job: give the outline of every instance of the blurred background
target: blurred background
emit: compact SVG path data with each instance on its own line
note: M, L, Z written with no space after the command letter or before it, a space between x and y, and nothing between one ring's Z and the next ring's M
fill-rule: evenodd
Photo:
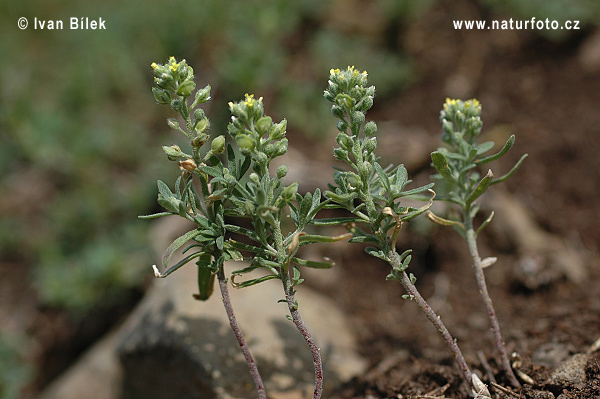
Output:
M228 116L226 104L250 93L264 97L267 111L275 120L288 119L290 146L299 150L299 160L330 158L335 128L327 103L322 97L330 68L352 65L369 72L369 80L378 90L371 117L379 122L390 159L404 154L410 172L428 167L427 157L438 138L438 114L445 97L479 98L483 105L484 130L491 129L500 141L515 131L518 145L503 167L509 167L524 151L532 154L521 174L509 187L521 189L519 198L530 207L534 216L547 230L567 235L575 232L585 247L596 252L598 212L592 200L599 192L598 146L600 93L600 2L593 0L456 0L272 0L216 0L156 2L107 0L103 2L4 0L0 4L0 299L0 398L31 398L134 306L152 278L150 267L160 255L149 248L151 222L138 220L137 215L156 212L156 180L173 181L179 170L163 154L160 146L178 143L180 139L165 125L171 109L157 106L152 95L152 62L164 63L172 55L193 65L198 86L211 85L213 99L207 109L213 135L225 133ZM475 31L453 29L452 20L532 19L579 20L579 30ZM69 30L70 17L105 20L106 30ZM34 20L64 20L63 30L34 29ZM29 26L22 31L17 25L19 17L28 18Z

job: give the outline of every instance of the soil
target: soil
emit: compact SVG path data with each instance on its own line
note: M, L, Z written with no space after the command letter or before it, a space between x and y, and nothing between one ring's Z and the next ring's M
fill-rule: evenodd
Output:
M590 346L600 338L600 271L598 257L600 208L595 205L600 188L599 144L600 124L600 74L581 64L582 49L595 32L581 31L560 42L551 42L527 31L455 31L451 25L452 19L485 18L481 10L466 0L441 3L389 41L408 50L420 74L418 81L394 98L386 99L385 105L376 105L370 117L376 120L393 118L404 126L422 128L432 139L439 136L438 114L445 97L477 97L483 105L484 129L492 135L507 129L517 135L517 143L508 156L494 167L507 171L523 152L530 155L520 171L506 183L506 190L523 205L538 228L573 249L585 260L585 278L578 282L560 271L533 285L512 273L525 258L521 247L494 229L487 229L479 243L482 256L497 255L500 261L485 273L509 353L519 356L522 388L510 387L499 366L487 319L470 269L466 245L454 231L441 228L431 231L433 239L426 239L414 228L399 245L415 248L411 270L418 278L417 285L456 338L471 368L489 385L494 378L491 393L497 398L600 398L600 350L590 351ZM360 398L468 398L468 393L448 351L440 337L414 303L402 298L403 290L399 283L385 281L389 266L367 256L358 245L343 253L337 263L345 265L336 288L326 290L348 313L359 336L360 353L369 361L369 372L340 386L334 396L341 399ZM57 326L53 337L46 339L40 334L39 342L63 342L63 346L50 346L39 362L66 362L56 355L74 342L90 343L90 338L99 335L96 327L92 335L50 311L40 312L40 324ZM578 375L558 383L550 376L565 360L580 353ZM426 160L409 170L415 181L431 172ZM40 387L65 364L41 376ZM328 157L331 148L323 148Z

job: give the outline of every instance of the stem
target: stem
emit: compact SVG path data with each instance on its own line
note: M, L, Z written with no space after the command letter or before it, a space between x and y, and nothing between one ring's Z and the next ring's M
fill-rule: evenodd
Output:
M476 240L476 235L473 226L472 218L469 216L470 211L467 206L464 214L466 233L466 238L470 254L473 260L473 266L480 294L487 312L491 326L497 351L500 357L502 366L511 384L518 389L521 385L514 374L507 355L505 346L502 337L498 320L494 309L492 300L488 292L480 255L479 256Z
M414 300L437 330L439 331L447 345L454 355L457 364L467 384L472 387L472 373L468 366L466 361L456 341L452 336L440 318L426 301L420 294L415 285L411 282L409 277L406 272L402 272L402 277L400 281L412 300ZM397 252L390 252L389 256L390 262L393 268L401 267L400 257Z
M230 322L230 325L238 342L247 364L250 370L251 375L257 390L259 399L266 399L266 394L263 382L254 359L240 329L234 314L230 299L227 285L227 281L222 270L218 271L218 279L223 303Z
M313 359L313 365L315 377L315 385L313 399L320 399L323 391L323 374L322 361L320 351L310 333L301 318L298 309L298 305L295 299L293 289L289 283L284 283L285 289L286 300L290 314L295 325L299 332L301 333L310 349Z

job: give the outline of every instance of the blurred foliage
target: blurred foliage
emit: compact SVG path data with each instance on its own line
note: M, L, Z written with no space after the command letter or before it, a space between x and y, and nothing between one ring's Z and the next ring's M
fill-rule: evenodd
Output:
M26 361L24 356L26 344L23 339L9 334L0 333L0 396L4 399L17 399L21 397L21 391L29 381L33 373L32 367Z
M148 87L152 79L151 62L173 56L186 59L196 67L197 86L213 85L212 136L224 133L228 117L226 103L248 92L270 99L265 106L275 119L288 118L290 131L317 138L325 135L330 110L320 101L328 70L334 65L352 65L372 72L371 82L378 87L377 97L394 96L414 78L414 68L402 51L402 30L438 1L380 0L365 2L354 0L272 0L267 2L255 0L176 0L167 4L149 4L141 0L84 3L73 0L39 1L1 2L0 7L0 51L4 54L0 81L0 169L0 259L32 266L40 297L46 304L84 311L99 301L109 300L116 289L134 286L151 273L149 266L158 256L147 249L147 226L135 216L155 211L155 177L170 181L179 171L174 167L169 177L159 171L161 163L152 161L160 156L160 146L178 143L164 123L167 111L154 107L154 99ZM592 0L572 0L567 8L562 0L544 1L478 0L484 7L524 17L577 18L590 23L598 14L599 3ZM104 18L107 30L69 30L69 17ZM33 19L65 21L64 30L34 30ZM27 17L30 25L25 31L16 28L18 17Z
M484 6L500 14L510 15L521 20L530 20L534 17L539 21L547 18L551 21L556 20L562 27L565 21L579 21L579 31L570 31L565 29L549 30L530 30L550 40L562 40L566 38L570 35L579 33L587 27L598 24L600 17L600 2L596 0L529 0L525 1L519 0L477 0Z

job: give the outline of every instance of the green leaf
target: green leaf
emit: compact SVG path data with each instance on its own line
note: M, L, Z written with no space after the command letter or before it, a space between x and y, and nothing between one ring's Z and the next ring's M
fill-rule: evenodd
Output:
M224 239L222 235L220 236L218 236L215 241L217 248L221 251L223 251L224 243Z
M493 180L493 174L490 168L484 177L479 183L475 189L468 197L465 202L467 206L469 205L483 194L491 184Z
M175 197L175 196L171 191L167 184L160 180L158 180L157 183L158 187L159 195L166 199L171 197Z
M228 231L230 231L234 233L242 234L248 237L256 242L261 243L262 241L258 235L253 231L249 229L235 225L226 224L225 227Z
M365 252L372 256L373 256L386 261L387 263L388 259L387 257L384 253L384 252L376 248L372 247L367 247L366 249L365 247Z
M430 189L434 186L434 183L429 183L429 184L417 188L402 192L401 195L403 197L412 195L420 193L426 191Z
M202 230L198 229L193 230L189 231L176 239L172 243L167 249L163 255L162 260L163 267L167 267L169 261L174 252L190 240L202 233Z
M328 243L340 241L346 239L352 238L352 233L347 233L342 235L334 236L312 235L307 235L309 234L299 236L299 242L304 244L313 243Z
M478 165L490 162L498 159L508 152L513 145L515 141L515 136L514 134L509 137L509 138L503 148L497 153L493 155L476 160L475 163Z
M258 247L247 244L233 240L234 239L229 239L227 242L230 246L238 250L257 253L263 251L263 249Z
M390 182L387 173L385 173L378 162L374 162L373 166L375 169L386 192L389 195L391 192Z
M141 215L137 217L140 219L153 219L161 217L166 216L174 215L176 213L170 212L159 212L161 213L157 213L148 215Z
M399 165L396 169L394 173L394 180L393 185L399 188L401 191L408 182L408 173L404 165Z
M359 236L355 236L347 242L352 243L369 243L377 245L379 244L379 241L377 237L373 235L363 235Z
M431 153L431 157L433 164L437 171L441 174L443 178L449 181L454 183L454 179L452 175L452 172L449 166L445 155L439 151L435 151Z
M222 165L221 168L212 166L204 165L200 165L199 169L211 176L216 177L223 177L223 174Z
M268 275L258 278L250 280L245 281L240 283L235 282L234 279L235 274L233 275L232 276L232 283L235 288L244 288L258 284L262 282L274 279L276 279L279 277L276 275Z
M476 146L476 155L480 155L486 152L487 152L493 148L495 144L493 141L489 141L480 144Z
M198 252L194 253L187 256L168 269L164 272L156 276L162 278L166 277L172 273L188 263L192 260L204 254L201 250Z
M211 266L211 256L208 254L203 254L200 258L196 263L198 267L198 282L199 294L195 295L195 298L203 301L208 299L211 295L213 291L214 287L215 273Z
M514 174L519 168L525 159L527 158L528 154L524 154L508 173L507 173L499 178L491 182L491 184L496 184L502 182L506 180Z
M343 224L364 222L364 220L360 218L356 217L339 217L335 218L329 218L315 219L311 221L311 224L318 226L333 226Z
M318 269L326 269L331 268L334 264L334 262L329 259L325 258L327 259L324 261L314 261L302 259L296 257L292 257L291 262L301 266Z

